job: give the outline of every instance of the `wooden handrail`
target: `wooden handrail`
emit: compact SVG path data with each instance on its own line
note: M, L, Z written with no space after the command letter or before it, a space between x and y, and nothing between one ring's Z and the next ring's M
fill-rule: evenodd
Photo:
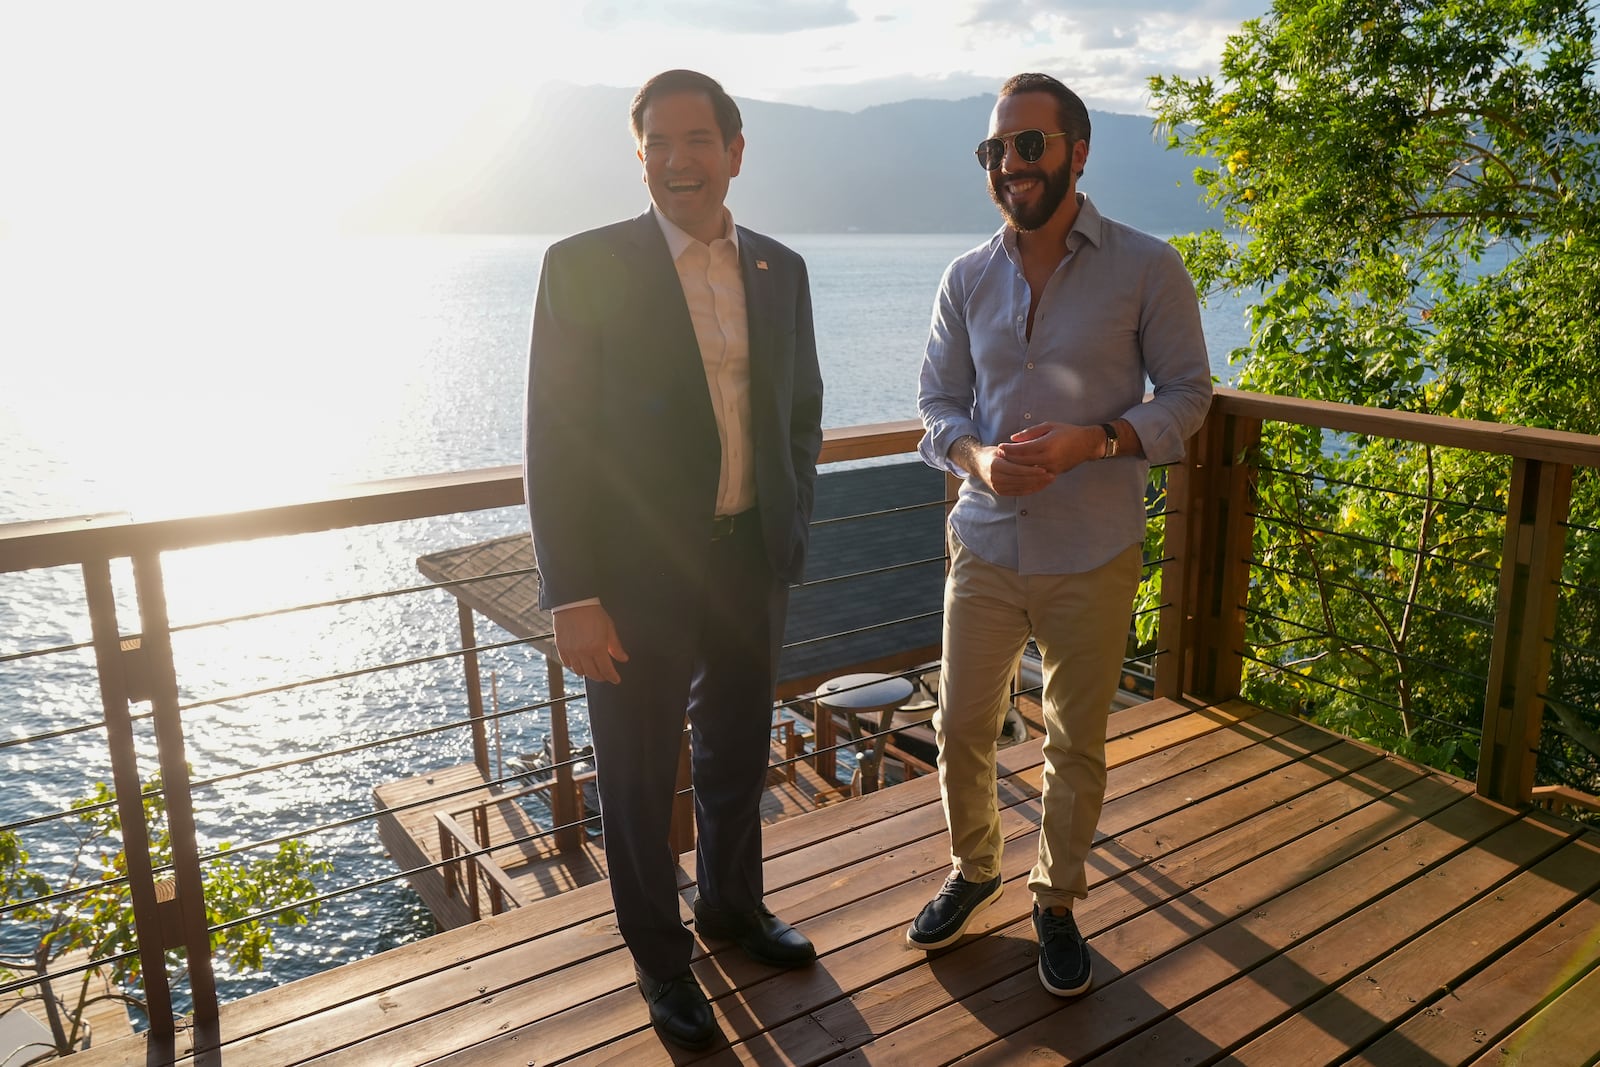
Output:
M1211 414L1239 415L1267 422L1283 422L1513 457L1589 467L1600 467L1600 437L1569 432L1270 395L1223 388L1217 388Z
M499 905L501 901L509 902L510 906L520 908L524 903L517 894L514 884L501 868L484 852L474 855L467 855L489 846L477 842L448 812L434 812L440 832L441 860L452 860L461 857L457 862L466 864L473 873L473 879L469 884L471 908L474 920L481 917L477 901L476 880L479 875L488 880L492 890L491 914L497 914L505 909ZM446 866L447 884L455 864Z
M297 501L229 512L135 521L129 513L119 512L0 525L0 574L225 543L323 531L519 505L524 499L521 466L510 465L471 471L412 476L352 484ZM829 463L902 454L914 450L922 430L914 420L826 430L820 462Z
M124 514L16 524L0 526L0 573L81 563L87 560L113 558L375 524L516 505L523 499L520 467L509 466L468 472L416 476L354 484L294 502L224 513L134 521Z
M521 466L510 465L473 471L423 475L351 484L302 500L225 513L135 521L128 513L106 513L0 526L0 574L235 541L250 540L518 505L523 501ZM1600 438L1574 433L1276 396L1218 388L1212 414L1229 414L1578 466L1600 467ZM820 462L831 463L911 453L922 435L918 421L902 421L825 430Z
M910 453L914 453L923 433L921 423L915 420L902 421L824 430L824 441L819 458L819 464L823 464Z
M1534 787L1531 791L1531 802L1537 806L1553 812L1560 812L1566 809L1573 809L1596 813L1600 813L1600 796L1595 796L1569 786L1554 785Z

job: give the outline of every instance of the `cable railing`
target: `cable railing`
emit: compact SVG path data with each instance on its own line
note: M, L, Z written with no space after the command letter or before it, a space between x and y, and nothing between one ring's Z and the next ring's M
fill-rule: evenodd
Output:
M1291 707L1342 733L1464 777L1476 777L1482 744L1482 695L1488 682L1489 642L1477 639L1494 629L1493 605L1499 577L1498 542L1504 511L1450 495L1461 490L1436 472L1469 467L1466 486L1481 480L1481 463L1464 463L1458 451L1389 441L1383 460L1394 463L1395 481L1386 485L1365 470L1359 477L1340 478L1298 462L1294 472L1265 458L1294 439L1268 430L1263 435L1255 521L1259 536L1252 562L1273 585L1251 594L1246 639L1255 668L1243 691L1257 701ZM1320 458L1337 471L1362 462L1359 449ZM1425 461L1430 473L1424 493L1407 488Z
M527 550L519 470L507 469L373 484L294 505L142 524L108 518L0 528L0 583L44 575L56 595L76 567L75 598L0 639L0 680L19 695L0 743L6 781L26 783L0 811L0 954L28 956L40 931L77 907L129 916L117 938L51 934L90 953L0 975L0 998L104 969L140 999L151 1032L170 1034L179 1016L191 1016L200 1044L221 1002L286 980L310 953L299 932L337 949L322 967L422 935L453 905L471 919L519 904L523 873L595 855L582 715L585 694L554 660L551 633L495 598L538 582L535 567L501 562L462 577L416 576L422 558L466 544ZM1599 789L1584 730L1595 730L1597 518L1591 499L1600 441L1579 435L1486 426L1221 391L1185 462L1152 471L1144 580L1131 624L1121 697L1243 698L1346 730L1354 720L1407 720L1422 741L1403 753L1476 778L1479 791L1498 800L1580 809ZM857 459L905 457L861 475L855 499L819 503L812 534L814 567L792 592L768 780L816 805L934 770L927 748L936 701L946 513L956 484L910 459L920 430L900 424L828 433L826 475ZM1348 445L1357 435L1492 458L1494 492L1471 497L1319 469L1306 455L1272 453L1274 425L1319 427ZM1410 618L1440 639L1386 645L1353 610L1322 621L1273 597L1277 587ZM914 697L853 717L818 708L818 689L848 671L909 686ZM1398 513L1432 511L1434 528L1380 537L1339 523L1340 499L1359 492ZM1327 648L1382 664L1384 669L1323 671ZM1446 573L1436 590L1417 586L1393 558ZM1038 679L1018 675L1011 700L1038 703ZM1319 564L1337 546L1348 559L1341 573ZM1430 740L1447 732L1458 741L1452 753ZM1326 714L1341 701L1360 716ZM476 634L481 618L503 632Z
M1600 696L1594 659L1600 638L1594 605L1600 581L1593 524L1600 513L1593 469L1600 461L1596 437L1222 391L1199 443L1200 505L1212 513L1199 527L1213 538L1195 553L1211 562L1211 573L1193 578L1207 604L1206 623L1187 630L1197 636L1184 689L1241 695L1477 782L1480 793L1523 804L1558 786L1570 811L1594 810L1600 787Z

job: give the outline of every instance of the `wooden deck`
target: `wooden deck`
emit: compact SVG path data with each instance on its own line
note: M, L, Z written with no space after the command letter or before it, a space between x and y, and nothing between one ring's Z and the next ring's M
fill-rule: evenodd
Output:
M929 776L780 822L766 830L768 903L812 937L822 956L813 969L777 973L720 944L694 964L730 1043L696 1056L671 1051L652 1032L612 919L606 884L594 884L222 1006L222 1052L178 1060L240 1067L316 1063L396 1065L713 1064L1131 1064L1144 1067L1224 1061L1273 1065L1592 1064L1600 1053L1600 835L1548 814L1511 811L1476 797L1468 786L1276 714L1237 703L1211 708L1155 700L1113 714L1108 797L1078 918L1094 952L1095 988L1077 1001L1056 1000L1038 985L1026 883L1037 836L1040 742L1002 751L1006 894L982 916L982 932L931 958L904 945L903 928L945 876L949 858L936 781ZM138 1037L81 1053L76 1066L168 1062Z

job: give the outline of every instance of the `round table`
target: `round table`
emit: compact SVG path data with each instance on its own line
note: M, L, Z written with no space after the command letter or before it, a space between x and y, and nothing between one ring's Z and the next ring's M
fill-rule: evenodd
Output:
M895 712L913 693L913 685L905 677L869 672L848 674L830 679L818 687L814 695L818 751L833 747L833 712L841 712L845 715L852 742L864 741L859 759L861 793L878 789L882 757L888 742ZM880 718L863 731L861 717L876 714ZM832 760L830 752L825 771L832 778Z

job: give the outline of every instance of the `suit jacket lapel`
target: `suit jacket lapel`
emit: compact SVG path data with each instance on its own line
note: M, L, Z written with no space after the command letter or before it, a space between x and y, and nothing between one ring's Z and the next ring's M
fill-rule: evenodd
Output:
M638 306L619 308L620 312L628 316L674 351L690 350L699 364L698 346L682 289L666 240L651 212L647 211L633 221L628 233L637 248L637 253L628 260Z
M628 299L616 312L630 323L626 333L634 339L642 358L664 361L673 379L686 382L699 381L702 388L688 392L705 397L703 405L684 415L709 422L714 430L714 417L701 354L678 274L665 238L650 209L634 219L626 232L634 246L633 254L625 256L629 266L630 288Z

